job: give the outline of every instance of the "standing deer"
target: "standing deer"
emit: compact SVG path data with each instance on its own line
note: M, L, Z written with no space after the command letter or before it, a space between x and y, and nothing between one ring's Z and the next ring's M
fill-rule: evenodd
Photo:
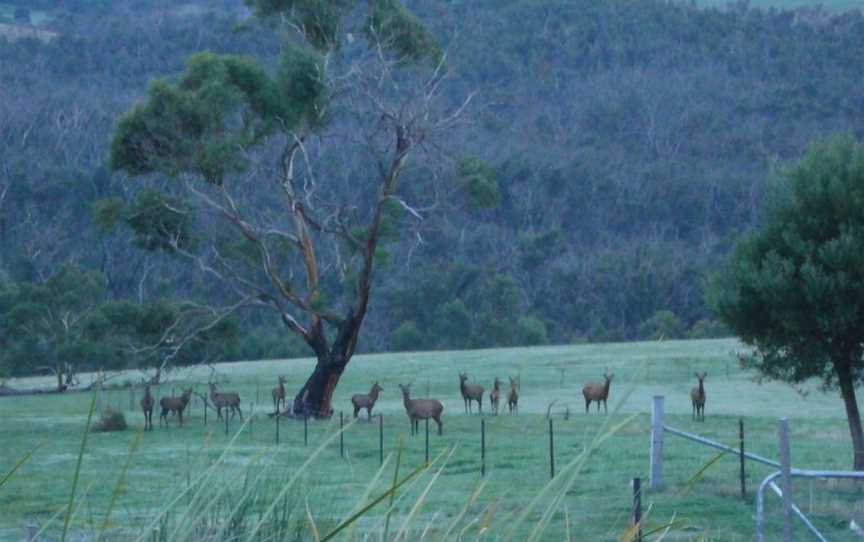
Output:
M459 372L460 384L460 389L465 405L465 409L467 413L471 413L472 401L477 401L479 411L482 415L482 398L484 390L483 386L476 384L467 384L466 382L468 378L467 374Z
M413 435L419 432L419 420L424 419L433 418L437 424L439 436L443 434L443 425L441 418L444 409L443 405L440 401L433 399L410 399L410 384L405 385L399 384L403 395L403 401L406 411L411 423L412 432L410 433Z
M167 427L168 421L167 416L169 412L178 414L179 424L182 428L183 422L183 413L190 399L193 389L189 388L182 392L181 397L175 397L167 396L160 399L161 412L160 417L160 426L161 426L163 419Z
M592 383L586 384L582 389L586 404L586 413L588 413L590 404L593 400L597 402L597 412L599 413L600 404L602 401L604 408L604 412L608 413L607 405L607 401L609 393L610 384L615 374L604 374L605 383Z
M494 381L493 388L490 394L490 399L492 414L497 415L499 410L500 392L500 380L496 377Z
M155 402L151 393L149 384L145 386L144 395L140 402L145 419L145 430L152 430L152 414Z
M241 421L243 420L242 410L240 408L240 396L235 392L218 392L216 384L212 382L209 385L211 390L210 397L217 410L217 415L218 419L222 419L222 408L230 409L232 420L235 413L239 413Z
M519 378L515 379L512 377L508 377L510 382L510 388L508 392L508 396L507 401L510 414L516 413L518 414L519 385Z
M694 374L698 380L698 386L692 388L691 393L691 398L693 413L693 419L695 420L701 417L701 420L704 421L704 407L706 399L706 395L704 387L704 380L708 374L703 372L701 376L697 373Z
M284 384L287 382L286 378L283 376L278 376L278 386L272 389L272 396L274 403L274 413L277 414L279 413L279 404L281 403L284 409L286 402L286 392Z
M350 398L354 408L353 418L357 418L360 410L364 408L366 409L369 420L371 420L371 411L375 404L378 398L379 392L383 391L383 390L377 381L372 385L370 392L367 394L355 394Z

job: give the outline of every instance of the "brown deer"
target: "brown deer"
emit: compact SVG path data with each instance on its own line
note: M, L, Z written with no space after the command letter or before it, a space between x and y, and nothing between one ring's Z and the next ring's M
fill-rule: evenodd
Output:
M500 392L500 380L496 377L494 381L493 388L490 394L490 401L492 413L497 416L499 410Z
M211 392L210 398L217 410L217 415L218 419L222 419L222 408L230 409L232 420L235 413L239 413L241 421L243 420L242 411L240 407L240 396L235 392L218 392L216 384L212 382L209 384Z
M145 430L152 430L152 414L155 402L151 393L149 384L145 386L144 395L140 402L141 407L145 418Z
M607 405L607 401L609 393L610 384L615 374L604 374L605 383L590 383L585 385L582 390L586 405L586 413L588 413L590 404L593 400L597 402L597 412L599 413L600 404L602 401L604 408L604 412L608 413Z
M274 404L274 413L277 414L279 413L279 404L281 403L283 408L285 408L286 402L286 392L284 384L288 381L284 376L278 376L278 386L272 389L272 396Z
M460 384L460 389L465 405L466 412L471 413L472 401L477 401L479 411L482 415L482 398L484 391L483 385L473 384L467 384L466 382L468 378L467 374L459 372Z
M368 394L356 394L351 397L351 399L354 409L353 417L357 419L360 409L366 408L368 417L371 421L371 411L375 404L378 398L379 392L383 391L378 382L376 381L372 386Z
M444 409L443 405L440 401L433 399L410 399L410 384L405 385L399 384L403 395L403 401L406 411L411 423L412 435L419 433L419 420L424 419L433 418L437 424L439 436L443 434L443 425L441 418Z
M510 388L508 392L508 397L507 399L509 411L510 415L514 413L518 414L519 386L519 378L515 379L512 377L508 377L510 382Z
M189 388L182 392L181 397L175 397L167 396L160 399L161 412L160 417L160 426L161 426L163 419L167 427L168 421L167 416L169 412L178 414L179 424L182 428L183 422L183 413L190 399L193 389Z
M701 376L697 373L694 374L698 380L698 386L692 388L691 393L691 398L693 413L693 419L695 420L701 418L704 422L704 407L706 399L706 395L704 387L704 380L708 374L703 372Z

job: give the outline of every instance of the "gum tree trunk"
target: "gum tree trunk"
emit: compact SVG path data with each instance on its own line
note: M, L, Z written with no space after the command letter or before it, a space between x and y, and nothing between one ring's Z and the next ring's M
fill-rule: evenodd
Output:
M843 363L836 366L839 386L845 407L851 436L853 445L854 459L854 470L864 470L864 432L862 432L862 424L856 396L853 378L848 364Z

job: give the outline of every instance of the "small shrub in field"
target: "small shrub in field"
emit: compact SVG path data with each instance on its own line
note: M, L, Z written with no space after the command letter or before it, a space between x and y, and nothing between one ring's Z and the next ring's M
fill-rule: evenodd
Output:
M127 423L123 413L112 409L106 409L102 414L100 418L92 427L92 432L103 432L122 431L127 429Z

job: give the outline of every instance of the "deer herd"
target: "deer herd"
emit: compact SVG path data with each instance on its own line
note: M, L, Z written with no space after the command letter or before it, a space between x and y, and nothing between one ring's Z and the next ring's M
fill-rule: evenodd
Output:
M417 434L420 420L432 419L437 425L439 435L443 434L442 416L444 409L442 401L433 398L415 399L410 398L411 383L398 385L402 392L404 408L410 421L412 435ZM209 382L210 400L217 413L218 419L222 420L222 410L225 409L225 416L238 414L243 420L239 393L218 391L216 383ZM604 381L587 383L582 390L587 415L591 403L595 401L598 414L601 402L607 414L607 401L614 374L604 372ZM179 397L165 396L158 401L162 411L158 422L168 424L168 414L177 414L179 426L183 426L183 413L193 393L193 388L186 388ZM482 415L482 408L484 389L482 385L468 382L468 374L459 372L459 387L466 413L472 413L473 402L477 401L478 413ZM357 418L360 411L366 409L368 420L380 394L384 390L376 380L368 393L352 395L353 417ZM706 399L704 384L707 373L695 373L698 383L691 391L693 419L704 421L704 410ZM509 377L509 389L506 397L509 414L517 414L520 389L520 378ZM147 384L140 403L145 419L145 430L152 430L152 413L155 401ZM281 406L285 408L286 401L285 376L279 376L277 386L272 389L272 397L274 405L274 415L279 415ZM496 377L489 395L492 415L498 415L501 396L501 381Z

